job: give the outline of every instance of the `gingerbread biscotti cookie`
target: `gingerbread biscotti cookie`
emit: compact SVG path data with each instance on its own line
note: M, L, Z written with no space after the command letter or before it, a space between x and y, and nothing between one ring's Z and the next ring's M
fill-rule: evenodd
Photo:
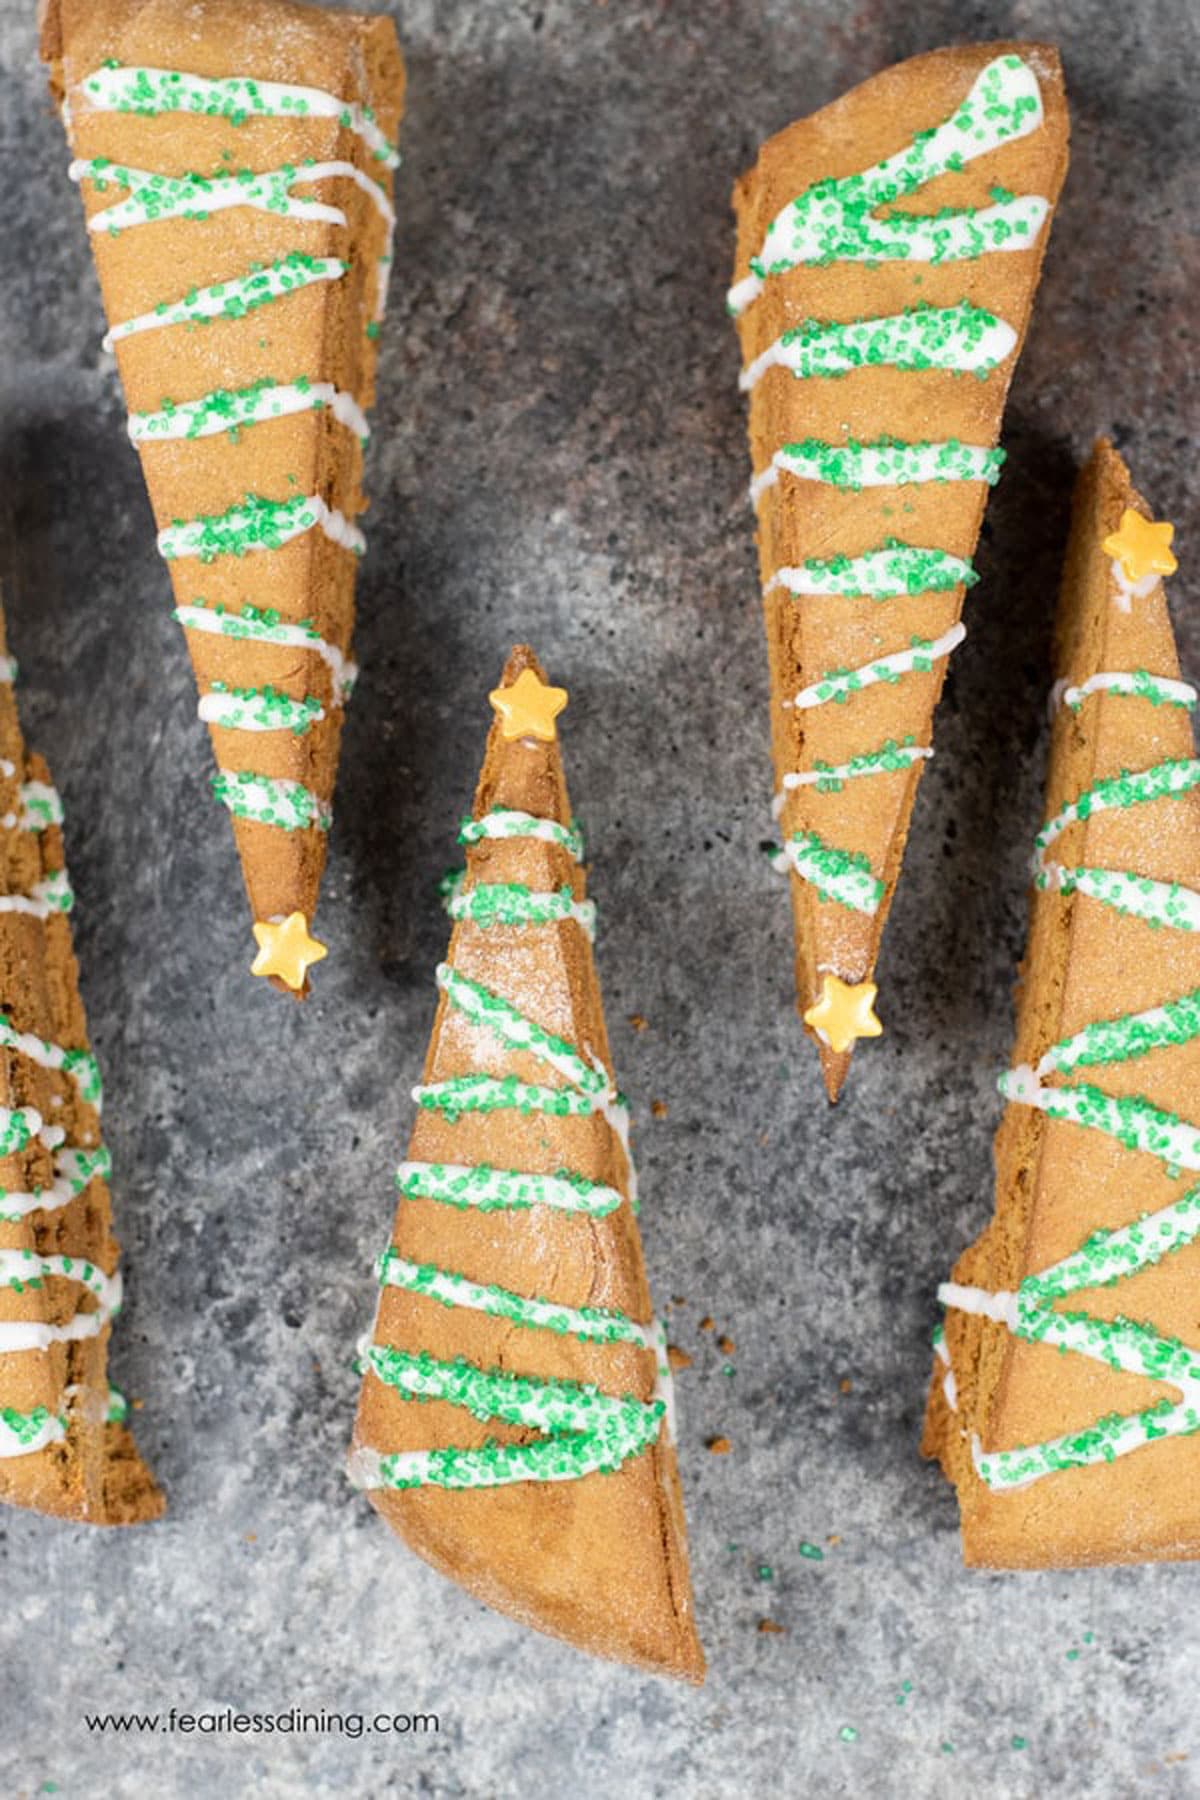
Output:
M1197 690L1182 682L1161 579L1175 568L1169 524L1154 522L1111 444L1099 442L1077 488L1058 622L1046 812L1031 861L1034 893L1012 1068L1000 1080L1008 1105L996 1140L996 1216L939 1293L945 1307L923 1444L957 1486L966 1561L990 1567L1036 1567L1200 1557L1200 1184L1200 770L1191 733Z
M738 225L735 282L729 297L741 340L771 679L771 734L783 844L776 860L790 873L799 1007L818 1045L828 1096L837 1099L856 1040L879 1033L872 976L903 853L917 782L931 751L932 719L949 656L965 634L959 618L986 498L1004 457L997 444L1006 393L1022 345L1067 155L1068 121L1058 54L1043 44L995 43L932 51L888 70L771 139L733 193Z
M129 433L139 451L216 758L215 795L231 814L260 949L254 971L304 993L307 966L325 953L309 936L323 867L343 712L356 673L350 654L365 442L392 247L394 147L404 76L391 20L263 0L52 0L43 9L42 49L68 133L109 324L105 345L115 351L130 413Z
M652 1314L639 1234L627 1105L616 1090L592 948L595 904L586 898L582 843L568 803L555 722L567 693L548 685L531 650L516 648L491 699L496 711L473 810L459 831L467 866L447 882L446 902L454 924L447 960L436 972L441 995L408 1154L396 1177L401 1196L391 1242L377 1265L381 1292L375 1328L363 1350L364 1375L350 1473L395 1531L426 1560L498 1610L597 1654L699 1682L705 1669L693 1615L664 1333Z
M106 1180L111 1163L100 1132L101 1077L87 1034L68 917L73 901L64 861L61 803L44 762L25 749L13 696L16 665L8 653L0 614L0 1501L91 1524L129 1524L158 1517L165 1505L125 1426L126 1403L107 1383L107 1351L112 1321L121 1303L121 1278Z

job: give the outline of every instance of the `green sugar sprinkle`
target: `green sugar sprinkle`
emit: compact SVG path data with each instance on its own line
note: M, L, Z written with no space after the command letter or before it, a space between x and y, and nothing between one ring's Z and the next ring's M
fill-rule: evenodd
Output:
M292 188L307 181L310 158L269 171L219 169L211 177L192 172L177 177L123 166L103 156L73 163L72 178L92 183L97 193L105 194L111 184L128 195L99 216L104 229L111 238L137 225L180 218L198 223L232 203L285 218L323 218L324 203L292 195Z
M908 770L921 757L921 752L914 744L911 736L907 736L901 744L889 739L878 750L856 754L836 769L826 761L816 760L813 765L814 770L820 772L820 778L812 785L818 793L841 792L849 778Z
M354 131L368 143L375 158L394 168L400 160L397 151L380 132L371 108L342 101L330 93L300 85L266 82L243 76L209 78L186 72L138 66L124 66L110 59L82 84L93 107L147 118L173 112L220 119L239 127L254 119L334 118L343 129Z
M1010 351L1013 334L993 314L965 300L951 307L936 307L921 303L896 315L864 319L844 324L810 319L782 334L778 344L779 360L799 379L840 376L863 368L887 366L914 373L938 369L973 373L984 379Z
M1127 1318L1098 1319L1079 1311L1058 1310L1058 1302L1083 1289L1109 1285L1159 1261L1162 1256L1200 1238L1200 1185L1172 1205L1116 1231L1094 1233L1079 1250L1052 1267L1022 1280L1009 1326L1017 1337L1087 1356L1116 1370L1175 1385L1200 1381L1200 1356L1174 1338L1167 1338ZM978 1472L996 1490L1021 1485L1055 1471L1113 1461L1119 1455L1165 1436L1190 1435L1200 1430L1200 1414L1185 1400L1176 1405L1167 1399L1135 1414L1108 1414L1089 1426L1044 1443L976 1456Z
M1145 1152L1161 1159L1173 1174L1183 1167L1200 1170L1200 1130L1139 1096L1111 1096L1088 1082L1067 1087L1043 1089L1037 1105L1049 1116L1108 1133L1127 1150ZM1015 1097L1008 1076L1002 1075L998 1084L1007 1098Z
M773 461L804 478L857 492L866 484L900 486L916 482L983 481L995 486L1005 459L1004 449L962 444L959 440L910 442L886 436L864 443L852 439L840 445L813 438L787 444Z
M1179 1047L1200 1036L1200 987L1156 1008L1089 1024L1070 1037L1055 1044L1046 1053L1043 1064L1064 1073L1079 1067L1119 1063L1146 1055L1160 1048Z
M439 1111L451 1124L467 1114L511 1110L528 1117L536 1113L559 1117L587 1117L594 1112L592 1099L569 1087L553 1088L525 1082L513 1075L498 1078L480 1074L467 1074L413 1089L413 1099L424 1110Z
M27 1413L8 1407L0 1407L0 1421L23 1447L35 1442L54 1416L46 1407L38 1405Z
M220 770L210 778L214 796L237 818L272 826L290 832L309 829L328 830L331 820L330 807L300 782L257 775L252 772Z
M837 1734L841 1742L852 1743L858 1740L859 1734L857 1728L852 1725L847 1724L842 1726Z
M587 1063L573 1046L539 1026L504 998L446 964L441 964L436 978L452 1004L474 1023L493 1029L504 1042L517 1049L526 1049L536 1057L559 1069L576 1088L588 1095L601 1096L608 1090L608 1080L603 1070Z
M239 441L242 430L251 425L304 410L320 412L327 408L327 384L318 384L315 392L312 380L304 375L284 384L269 375L240 388L217 388L192 401L178 402L163 396L158 411L134 413L130 415L130 433L135 442L178 439L188 441L225 432L232 442ZM356 433L363 444L367 441L358 422ZM299 400L287 392L295 388Z
M99 1065L92 1051L78 1048L61 1048L45 1039L38 1039L47 1066L58 1069L70 1076L76 1084L81 1099L98 1110L102 1102L102 1081ZM8 1014L0 1012L0 1046L21 1051L23 1034L16 1031Z
M482 1212L548 1206L601 1218L622 1204L622 1195L615 1189L564 1168L545 1175L479 1165L465 1166L407 1161L397 1171L395 1186L405 1196L432 1200L462 1209L470 1207Z
M824 1550L817 1545L806 1540L802 1540L799 1547L799 1552L802 1557L809 1560L818 1561L824 1560Z
M113 343L145 330L182 325L191 326L223 321L239 321L257 309L320 281L341 279L349 270L351 264L339 258L317 257L294 250L268 264L253 263L245 276L233 277L206 287L192 289L178 301L162 302L149 313L112 327L109 336Z
M863 854L825 845L815 832L799 832L794 834L782 850L773 848L771 854L778 867L789 867L823 896L851 910L871 915L876 912L886 892L886 884L873 876L868 858Z
M292 538L318 525L319 513L310 498L299 494L279 501L248 493L243 501L219 515L203 515L191 520L176 520L160 534L160 551L168 561L184 556L195 557L206 564L226 555L242 556L253 551L279 549Z
M441 884L443 902L452 919L468 919L485 930L493 926L530 927L563 922L574 917L590 938L595 930L595 903L587 900L578 903L569 884L550 892L534 892L527 884L519 882L477 883L469 889L464 888L465 870L457 869L444 877Z
M948 592L958 586L971 587L980 579L969 561L935 547L912 546L889 536L878 549L855 556L839 554L827 559L807 558L802 565L816 592L856 597L864 596L878 601L933 592Z
M916 132L907 147L864 172L822 180L797 197L769 227L760 255L750 258L750 269L760 277L784 272L800 263L819 265L845 260L871 263L915 259L938 263L971 259L1015 245L1021 248L1035 240L1047 208L1044 199L1017 196L993 187L992 210L940 208L931 215L894 210L894 201L916 194L931 180L962 169L969 156L981 154L1033 128L1039 106L1036 81L1017 56L1007 55L987 65L955 112L937 128ZM892 208L876 218L877 208Z
M22 1108L10 1109L0 1107L0 1157L17 1154L25 1150L35 1137L35 1129L31 1121L36 1116L31 1109Z
M646 1345L648 1330L618 1310L585 1306L575 1310L538 1297L528 1298L494 1284L482 1285L431 1264L415 1264L390 1247L379 1258L375 1270L380 1285L393 1287L434 1300L447 1307L466 1306L524 1328L549 1330L560 1336L572 1335L584 1341L612 1344L622 1342Z
M230 729L285 730L298 737L304 736L323 715L324 710L320 701L312 695L297 700L270 686L258 688L232 688L221 682L213 682L209 691L221 701L219 709L211 716L210 721Z
M495 838L500 840L540 838L564 849L577 861L583 861L584 845L581 830L575 821L568 827L555 820L543 818L496 806L477 820L469 815L461 821L458 833L458 843L464 847Z
M495 1486L522 1479L576 1479L593 1472L614 1471L658 1439L665 1408L662 1401L642 1402L630 1396L616 1398L589 1384L531 1378L500 1371L484 1371L462 1358L446 1361L376 1345L367 1350L367 1365L379 1379L405 1397L417 1401L437 1399L462 1408L477 1419L533 1428L546 1435L531 1443L501 1443L493 1439L473 1450L449 1448L411 1454L397 1453L380 1458L383 1483L399 1489L428 1485L456 1488Z

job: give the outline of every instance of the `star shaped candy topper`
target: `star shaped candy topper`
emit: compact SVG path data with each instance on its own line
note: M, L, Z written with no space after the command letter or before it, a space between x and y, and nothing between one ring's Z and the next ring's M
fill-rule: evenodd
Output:
M1112 559L1118 590L1117 601L1122 610L1129 610L1131 597L1145 597L1162 577L1174 573L1179 565L1171 549L1175 528L1170 522L1149 520L1130 507L1123 510L1119 529L1102 540L1102 550Z
M568 690L547 685L532 669L526 668L510 687L494 689L488 698L501 723L501 735L507 741L529 738L552 743L557 737L555 719L568 703Z
M327 947L310 936L304 914L298 910L284 919L254 922L254 936L260 948L251 967L252 974L264 977L278 977L297 993L304 989L308 967L323 959L328 953Z
M823 975L822 997L803 1014L804 1022L838 1055L849 1049L858 1038L876 1037L882 1034L883 1026L873 1009L878 987L870 981L850 985L831 973Z

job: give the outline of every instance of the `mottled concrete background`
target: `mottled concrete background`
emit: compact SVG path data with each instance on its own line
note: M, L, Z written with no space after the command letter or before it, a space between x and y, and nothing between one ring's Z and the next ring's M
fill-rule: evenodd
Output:
M987 0L747 1L419 0L395 9L412 76L392 314L385 329L358 643L365 672L349 718L320 932L335 946L303 1011L247 978L248 926L229 830L206 794L210 756L125 420L63 142L36 65L33 0L0 0L3 190L0 556L26 726L64 791L85 994L106 1076L129 1295L113 1362L172 1508L164 1525L113 1537L10 1514L0 1530L0 1784L6 1794L664 1795L1187 1795L1199 1792L1200 1568L987 1577L961 1571L952 1494L916 1455L936 1282L991 1208L990 1147L1024 920L1023 867L1040 812L1048 635L1073 470L1097 430L1110 429L1159 513L1177 521L1184 571L1171 589L1187 665L1198 669L1194 359L1197 13L1188 0ZM675 1338L696 1360L681 1381L683 1471L710 1683L697 1694L590 1662L486 1613L402 1551L340 1474L356 1386L348 1359L373 1306L369 1264L384 1240L447 928L434 895L475 776L501 657L520 635L573 690L564 739L602 913L601 961L619 1071L637 1105L647 1256ZM734 335L722 311L732 238L727 192L762 137L890 62L957 37L1051 37L1063 48L1075 124L1072 167L1005 433L1011 464L989 510L967 644L954 660L880 972L888 1036L862 1051L842 1106L831 1114L792 1006L789 909L756 846L769 829L766 688ZM170 1706L437 1711L436 1738L89 1739L82 1711ZM706 1313L737 1343L727 1356L697 1324Z

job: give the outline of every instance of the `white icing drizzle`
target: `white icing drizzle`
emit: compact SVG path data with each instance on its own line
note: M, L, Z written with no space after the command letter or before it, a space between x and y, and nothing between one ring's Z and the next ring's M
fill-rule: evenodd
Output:
M1032 70L1014 55L994 59L980 73L954 114L898 151L859 174L822 181L785 205L769 226L750 273L731 288L727 304L733 315L743 312L761 293L766 277L802 263L818 264L834 260L941 262L976 257L987 251L1021 251L1033 246L1049 209L1047 201L1037 196L1005 197L990 208L916 216L895 211L873 218L873 211L920 190L931 180L1040 128L1044 117L1038 85Z
M468 844L484 839L532 839L553 844L565 849L578 861L582 861L583 851L582 837L576 825L565 826L556 820L540 818L519 810L496 808L477 819L469 818L464 821L459 833L459 844Z
M371 433L367 418L354 397L327 382L307 381L300 383L258 383L247 390L220 395L227 404L223 409L214 408L212 394L158 411L131 414L128 423L129 437L136 443L149 441L192 440L229 432L236 433L252 424L325 408L365 445Z
M200 697L197 708L198 717L205 723L248 732L295 732L295 725L292 715L280 706L271 717L262 712L256 716L245 699L236 692L222 692L210 690ZM326 717L325 708L317 706L303 712L306 730ZM302 707L303 703L292 702L293 707Z
M66 1432L66 1418L47 1413L36 1431L22 1430L15 1427L0 1412L0 1460L5 1460L37 1452L62 1439Z
M655 1352L656 1382L649 1406L592 1387L476 1368L462 1360L444 1362L368 1341L363 1348L364 1367L405 1396L439 1398L479 1416L526 1424L541 1435L531 1444L382 1454L371 1446L358 1446L347 1467L356 1486L401 1488L431 1484L450 1488L495 1487L516 1481L577 1479L597 1468L617 1468L665 1433L673 1441L673 1393L664 1331L657 1320L645 1325L604 1309L578 1309L474 1282L455 1272L413 1263L389 1247L376 1269L382 1285L504 1318L517 1327L566 1332L598 1342L630 1341ZM577 1117L594 1109L607 1119L626 1152L628 1201L636 1206L633 1166L628 1144L628 1110L612 1088L606 1070L594 1053L577 1049L537 1025L509 1001L443 963L437 970L438 987L473 1026L491 1031L509 1048L525 1051L562 1075L573 1095L562 1111ZM480 1165L432 1164L407 1159L396 1173L401 1192L456 1205L561 1207L595 1217L614 1211L626 1199L618 1189L561 1171L553 1175L527 1174ZM553 1112L555 1092L521 1081L467 1075L417 1089L419 1099L457 1119L477 1106ZM583 850L576 828L514 810L499 810L465 822L459 840L538 838L578 858ZM552 921L525 920L534 929Z
M889 486L934 483L948 480L993 481L997 455L994 448L945 442L928 442L913 446L867 445L854 447L854 480L835 484L856 490ZM789 445L775 453L765 468L752 479L749 492L752 506L756 506L763 492L776 484L782 473L813 482L825 482L829 479L823 468L823 452L828 452L828 445ZM906 464L903 473L897 471L897 448L905 451ZM954 463L947 461L952 452Z
M918 372L931 368L958 373L988 374L1011 354L1017 342L1016 332L1006 321L991 317L969 336L949 332L941 342L928 341L920 349L921 361L912 361L906 344L909 315L901 314L862 319L850 327L826 325L815 332L807 329L786 331L744 369L739 377L740 390L749 392L772 367L784 368L801 378L807 376L834 377L881 363ZM847 331L894 336L897 347L892 354L870 359L844 347Z
M1111 692L1122 696L1147 698L1158 704L1169 704L1191 709L1195 707L1199 696L1195 687L1182 681L1143 672L1103 671L1096 673L1079 685L1072 685L1065 678L1056 681L1051 689L1048 709L1051 719L1062 706L1077 711L1087 698L1100 692Z
M60 1210L77 1197L94 1177L107 1178L111 1171L111 1162L106 1147L99 1145L92 1149L78 1148L60 1148L54 1156L54 1177L50 1186L32 1191L0 1190L0 1222L14 1223L36 1211L50 1212Z
M76 1342L97 1336L120 1308L122 1289L120 1271L108 1276L85 1258L66 1255L43 1255L24 1249L0 1250L0 1290L38 1284L50 1277L76 1281L100 1301L96 1310L75 1313L69 1321L59 1325L30 1320L0 1320L0 1355L47 1350L54 1344Z
M16 681L18 673L18 666L15 658L10 655L0 655L0 684L11 685ZM11 767L8 772L12 772Z
M952 1412L957 1412L957 1386L943 1327L939 1326L935 1332L933 1340L933 1346L936 1357L943 1364L942 1389L947 1404Z
M98 159L73 159L68 168L69 178L76 183L91 182L102 192L109 182L128 190L128 197L93 213L87 220L88 231L113 234L144 224L181 218L204 219L219 211L244 207L295 220L347 226L346 212L335 205L292 194L292 188L335 179L348 179L373 200L390 231L395 225L395 213L385 191L352 162L337 160L306 163L254 174L224 174L208 177L193 175L175 178Z
M1001 1074L998 1085L1006 1100L1029 1105L1055 1118L1102 1129L1119 1139L1126 1148L1141 1150L1160 1159L1169 1170L1200 1171L1200 1132L1196 1126L1155 1109L1144 1102L1129 1103L1116 1100L1089 1085L1059 1087L1042 1085L1033 1069L1025 1063Z
M496 1286L474 1283L458 1274L413 1262L388 1249L378 1261L377 1273L380 1283L420 1295L448 1306L460 1306L501 1317L509 1317L509 1305L521 1315L519 1321L523 1326L548 1329L588 1341L608 1342L631 1341L650 1349L658 1349L661 1326L657 1319L643 1325L621 1313L602 1314L596 1307L582 1311L560 1303L514 1295Z
M41 919L45 919L56 913L65 913L71 910L74 898L68 882L65 869L60 869L36 882L28 895L0 895L0 912L21 913Z
M330 508L320 495L304 496L302 507L297 507L293 518L279 524L270 543L247 540L242 546L242 551L260 551L276 548L317 527L333 542L355 554L365 553L366 541L361 531L346 520L340 510ZM160 554L167 560L202 555L206 531L212 521L203 518L170 525L158 533L157 543ZM243 529L250 523L250 513L235 507L222 516L222 523L232 531Z
M773 816L777 819L781 816L788 793L802 787L827 782L841 782L869 775L895 773L901 764L909 766L918 761L930 759L933 755L932 748L920 746L895 746L891 753L895 760L891 764L873 763L866 767L846 764L785 773L772 803Z
M1162 578L1159 573L1152 571L1134 581L1126 575L1119 558L1113 558L1110 564L1115 590L1113 600L1118 610L1128 613L1134 599L1145 598L1159 586Z
M485 928L491 925L523 926L572 920L582 929L590 942L594 943L596 932L596 910L594 901L575 901L569 886L559 890L532 890L520 884L494 884L477 882L468 889L465 885L466 870L459 869L449 880L445 894L446 911L453 920L470 919ZM507 896L509 904L506 910L504 902Z
M834 697L826 691L832 680L840 685L851 684L847 690L852 693L876 684L918 670L920 665L946 659L965 637L967 631L961 622L956 622L950 629L932 641L881 657L844 675L827 676L800 691L790 704L802 710L825 704Z
M1049 859L1046 851L1069 826L1102 812L1157 798L1175 797L1193 791L1200 783L1200 761L1193 759L1164 762L1147 771L1099 780L1077 799L1064 805L1037 835L1030 873L1039 889L1057 888L1067 893L1077 891L1135 916L1189 930L1200 930L1200 892L1174 884L1131 875L1123 871L1091 867L1070 867Z
M236 125L259 117L301 122L307 117L331 118L362 139L376 160L395 170L401 157L381 131L370 108L315 87L236 76L212 79L193 74L140 65L119 66L103 65L84 77L78 88L91 111L154 114L172 111L231 118Z
M859 594L876 598L908 591L897 587L897 546L891 546L831 562L813 561L798 565L778 568L763 590L768 593L780 586L794 597ZM944 591L951 575L956 577L955 585L968 585L976 578L970 562L949 553L941 553L936 571L931 571L929 579L938 581L937 591Z
M318 656L330 670L334 691L334 704L343 705L351 692L358 673L357 666L335 645L307 627L279 621L274 622L197 605L181 605L174 610L174 617L185 629L306 651Z
M295 256L279 259L274 265L253 271L249 276L228 279L194 291L175 302L164 302L149 311L112 326L102 340L102 348L111 352L117 342L144 332L220 319L239 320L254 306L278 299L318 282L341 280L348 271L350 265L338 258L319 258Z
M38 833L50 826L61 826L64 817L60 796L51 785L40 780L28 780L21 783L19 791L20 813L10 812L0 817L0 827Z
M82 1100L93 1107L98 1115L102 1108L102 1086L99 1066L92 1052L80 1049L69 1049L43 1039L31 1033L20 1033L15 1030L6 1016L0 1013L0 1048L12 1050L50 1071L65 1073L72 1079Z
M561 1177L485 1168L477 1165L441 1164L404 1160L396 1170L397 1188L413 1197L425 1197L451 1204L491 1209L538 1205L600 1217L620 1207L623 1197L619 1191L602 1183L585 1183Z

